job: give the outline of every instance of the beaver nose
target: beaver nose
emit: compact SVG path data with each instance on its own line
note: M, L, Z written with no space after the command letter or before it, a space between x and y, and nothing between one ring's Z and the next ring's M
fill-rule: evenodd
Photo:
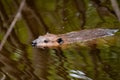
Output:
M35 47L37 43L37 42L32 41L32 46L34 46Z

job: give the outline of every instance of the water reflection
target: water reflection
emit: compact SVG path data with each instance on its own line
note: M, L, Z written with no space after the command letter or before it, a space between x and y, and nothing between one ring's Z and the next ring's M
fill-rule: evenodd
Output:
M49 79L53 79L53 80L69 80L70 78L68 76L70 74L68 73L68 69L69 68L67 64L68 62L67 62L67 57L64 55L63 51L60 48L55 50L51 50L54 51L54 54L52 53L52 56L51 57L54 57L52 58L54 61L52 64L54 64L52 66L50 65L51 68L50 68L51 70L50 71L51 71L51 73L52 73L51 76L49 76ZM53 78L52 74L55 74ZM54 68L53 68L54 67ZM55 71L54 70L55 70ZM54 72L53 71L54 71Z
M65 49L63 49L59 48L54 50L48 49L41 49L33 48L32 46L28 46L21 44L17 47L14 47L10 45L3 49L0 55L0 79L2 80L6 79L11 80L9 79L16 80L82 80L80 79L87 80L114 80L118 78L119 76L118 71L119 73L119 64L118 64L120 61L119 59L120 55L118 54L120 51L119 52L120 46L117 44L119 43L119 39L115 42L107 43L102 39L98 40L94 45L76 45L72 46L71 44L71 48Z
M0 72L0 80L5 80L6 79L6 75L4 73Z
M70 74L68 74L72 77L85 80L94 80L86 76L86 74L81 71L77 70L70 70ZM72 78L72 80L73 80L73 79Z

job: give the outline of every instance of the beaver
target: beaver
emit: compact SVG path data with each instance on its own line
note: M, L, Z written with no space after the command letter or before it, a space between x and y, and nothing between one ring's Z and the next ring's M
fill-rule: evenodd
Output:
M79 31L75 31L63 34L59 34L57 35L48 33L42 36L40 36L36 39L33 41L32 42L32 46L39 48L50 48L61 47L65 45L74 43L79 42L84 42L92 40L98 38L109 36L113 36L116 31L117 33L118 29L104 29L98 28L96 29L86 29Z

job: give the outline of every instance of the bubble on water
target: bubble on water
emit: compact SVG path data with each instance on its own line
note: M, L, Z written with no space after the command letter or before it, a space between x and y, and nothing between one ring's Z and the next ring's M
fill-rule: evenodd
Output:
M69 18L65 17L63 19L64 21L68 21L66 20Z
M80 14L78 11L76 14L77 17L81 15Z
M62 26L62 30L63 29L66 27Z
M91 7L92 5L92 3L89 3L88 6Z

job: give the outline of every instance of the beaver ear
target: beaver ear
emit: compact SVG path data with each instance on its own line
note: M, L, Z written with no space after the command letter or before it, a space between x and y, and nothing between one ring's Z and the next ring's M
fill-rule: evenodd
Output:
M64 42L62 38L58 38L57 41L59 44L63 44Z

